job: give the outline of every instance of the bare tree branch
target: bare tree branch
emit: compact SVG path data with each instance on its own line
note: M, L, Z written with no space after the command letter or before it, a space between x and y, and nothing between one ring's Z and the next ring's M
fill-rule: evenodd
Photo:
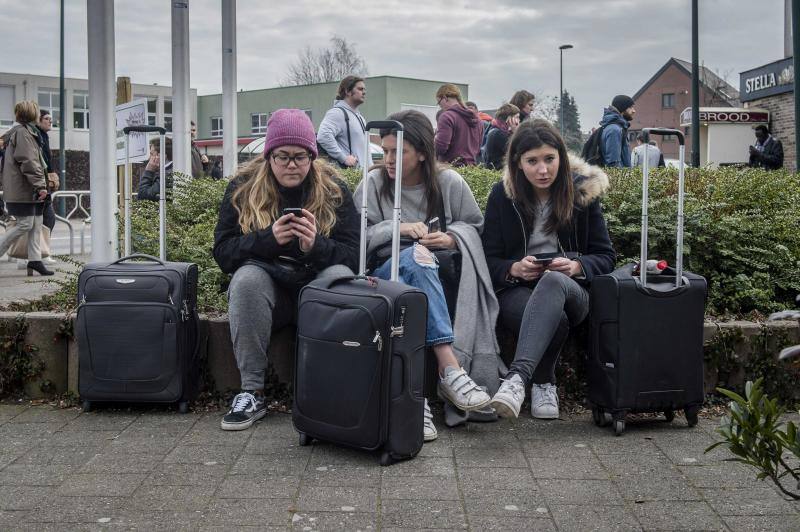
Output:
M358 53L354 45L348 42L345 38L334 35L330 40L330 46L313 50L308 45L299 52L296 61L288 67L286 76L281 83L282 86L290 86L337 81L349 75L367 76L368 70L366 62Z

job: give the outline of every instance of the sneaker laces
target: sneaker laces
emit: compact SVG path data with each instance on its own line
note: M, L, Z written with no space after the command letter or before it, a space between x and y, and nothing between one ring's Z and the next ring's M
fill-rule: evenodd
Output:
M512 378L506 379L502 379L504 391L508 391L514 397L515 401L522 402L524 398L525 389L523 384L520 380Z
M425 422L426 424L430 422L433 418L432 412L428 402L426 398L424 401L424 416Z
M538 407L547 405L549 406L558 407L558 398L556 390L557 390L556 386L549 384L534 384L534 387L538 389L541 393L537 394L536 406Z
M247 410L247 408L250 404L255 405L257 401L255 397L252 393L248 392L240 392L234 399L233 404L231 408L231 412L234 413L242 412Z

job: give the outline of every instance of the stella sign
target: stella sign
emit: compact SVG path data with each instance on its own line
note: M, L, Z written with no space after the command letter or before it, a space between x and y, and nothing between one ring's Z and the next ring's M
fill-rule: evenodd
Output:
M740 97L742 102L750 101L761 98L792 91L794 83L793 59L790 57L740 74Z

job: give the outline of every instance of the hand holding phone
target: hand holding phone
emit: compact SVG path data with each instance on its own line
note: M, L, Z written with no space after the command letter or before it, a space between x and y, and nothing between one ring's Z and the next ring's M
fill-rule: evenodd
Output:
M304 216L302 208L284 208L282 212L284 216L285 215L291 214L297 217L302 217Z
M533 257L532 262L535 264L543 266L541 267L546 267L553 261L553 257L541 258L537 258Z

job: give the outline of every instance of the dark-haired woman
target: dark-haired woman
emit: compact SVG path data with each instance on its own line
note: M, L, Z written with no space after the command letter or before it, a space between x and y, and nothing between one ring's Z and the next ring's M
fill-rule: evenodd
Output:
M481 410L489 401L491 397L478 386L460 365L453 349L454 333L438 271L438 263L431 249L454 249L459 246L452 232L459 231L459 226L473 228L479 235L483 221L483 216L468 185L458 173L451 169L440 169L435 160L434 133L430 121L419 111L404 111L391 115L388 119L401 122L404 127L403 155L401 236L413 239L417 242L400 253L400 280L425 292L428 298L428 314L426 344L432 348L437 358L439 373L439 391L443 398L463 411ZM391 241L397 137L393 131L383 129L380 133L384 155L384 165L371 171L368 195L368 228L367 237L368 253ZM424 441L431 441L438 436L426 401ZM428 221L443 215L447 231L429 231ZM390 259L386 261L373 272L375 276L385 279L390 277ZM356 204L361 204L363 182L355 193Z
M339 85L334 106L327 111L320 124L317 135L318 144L326 153L328 158L343 168L360 166L371 161L364 162L359 160L364 154L368 136L365 131L365 119L357 109L365 101L366 95L365 80L360 77L351 75L343 78Z
M264 383L270 332L294 321L299 288L315 278L352 275L358 260L359 220L347 185L335 178L331 166L315 161L318 154L313 126L306 114L299 109L281 109L273 113L268 123L264 155L241 168L226 190L220 209L213 254L222 271L233 274L228 291L230 327L234 353L241 376L241 389L221 423L223 430L244 430L265 415ZM302 215L284 212L285 208L301 209ZM277 261L291 268L276 267Z
M521 123L511 138L503 181L494 186L488 199L483 237L484 250L500 304L500 320L505 327L519 334L515 356L506 378L490 403L501 417L517 417L525 396L526 387L531 383L531 408L533 417L547 419L557 418L559 414L554 372L559 353L570 327L578 326L586 317L589 309L588 287L594 276L612 271L615 257L601 210L600 197L608 187L608 178L600 169L576 160L570 163L564 142L555 128L542 119Z

